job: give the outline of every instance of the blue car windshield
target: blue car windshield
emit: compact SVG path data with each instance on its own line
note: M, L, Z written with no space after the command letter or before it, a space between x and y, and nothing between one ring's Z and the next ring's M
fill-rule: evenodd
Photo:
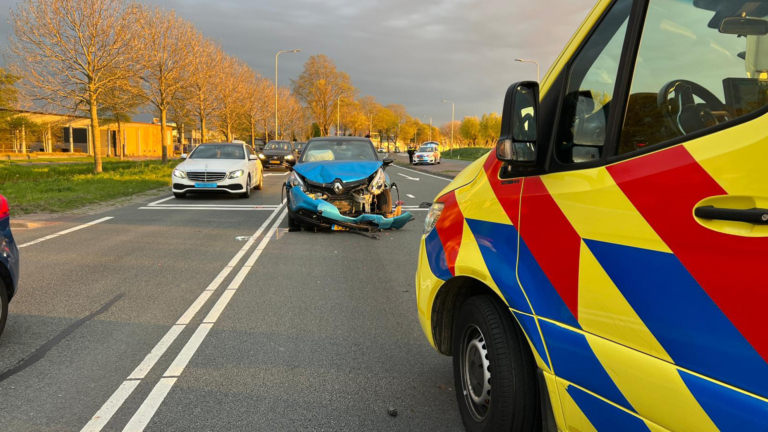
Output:
M302 153L301 162L338 161L377 161L379 160L371 144L366 141L358 141L325 139L310 142Z
M190 155L189 159L244 159L245 155L243 147L240 145L225 145L227 144L217 145L206 144L200 146Z

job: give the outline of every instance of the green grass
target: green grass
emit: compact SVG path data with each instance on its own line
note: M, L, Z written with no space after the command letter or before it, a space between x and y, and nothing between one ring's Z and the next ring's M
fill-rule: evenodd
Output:
M29 159L25 158L14 159L0 158L0 164L14 164L39 163L60 163L65 162L69 163L76 162L80 162L84 163L93 162L93 157L84 156L82 157L40 157L36 158L34 157ZM111 160L107 158L103 158L104 162L105 161Z
M484 147L469 147L467 148L457 148L453 150L453 154L452 156L450 150L448 150L441 152L442 157L446 159L453 159L473 161L483 156L487 153L492 150L492 148Z
M171 161L165 164L159 161L105 161L102 174L93 174L93 165L88 163L21 166L16 164L0 164L0 193L8 199L12 216L18 216L31 213L46 212L60 212L79 208L87 205L129 196L170 185L171 170L177 165L179 161Z

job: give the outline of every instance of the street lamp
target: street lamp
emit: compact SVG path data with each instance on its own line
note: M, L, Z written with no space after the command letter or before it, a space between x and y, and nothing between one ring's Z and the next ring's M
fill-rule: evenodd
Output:
M428 116L424 116L423 118L428 118L430 119L429 128L429 136L428 141L432 141L431 136L432 138L432 124L433 122L432 117Z
M337 123L336 136L339 136L340 124L340 99L341 95L340 94L337 98Z
M276 54L275 59L275 140L278 136L278 58L280 54L285 53L297 53L301 51L299 48L294 50L290 50L280 51Z
M531 63L532 63L536 64L537 70L537 82L540 82L540 69L539 64L538 62L533 60L519 59L515 59L516 62Z
M451 132L451 144L450 153L452 157L452 152L454 144L454 135L455 113L455 105L454 101L442 100L443 103L451 103L452 105L452 111Z

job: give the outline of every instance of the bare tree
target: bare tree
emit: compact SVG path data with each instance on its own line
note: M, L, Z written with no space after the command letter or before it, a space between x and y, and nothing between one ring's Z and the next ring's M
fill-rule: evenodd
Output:
M323 54L311 56L304 66L304 70L298 78L292 81L294 93L309 108L313 118L320 128L322 135L328 136L331 124L336 121L336 104L339 97L345 100L354 100L357 91L352 84L348 75L342 71L338 71L333 61Z
M191 73L190 82L190 95L188 99L189 109L198 120L201 132L201 139L203 143L207 141L208 121L216 115L220 105L216 96L217 80L222 79L221 67L225 57L224 52L218 44L197 34L194 39L189 42L197 48L193 51L193 63L190 69Z
M217 79L216 82L215 94L220 104L217 116L218 125L227 142L231 142L234 138L234 130L237 124L242 118L243 107L240 100L251 70L240 60L233 57L227 56L224 61L220 66L221 73L225 75L227 79Z
M167 117L168 111L180 92L188 86L191 80L190 68L194 59L195 44L190 42L195 40L198 34L193 25L177 16L174 11L166 11L156 7L141 7L141 37L140 44L143 54L140 58L140 63L143 70L142 80L149 103L154 106L160 118L163 163L168 161L168 146L170 142L167 125Z
M244 94L242 100L242 108L243 122L250 134L251 146L255 146L256 133L260 126L264 128L265 138L268 140L269 129L267 125L272 117L274 109L271 96L274 92L272 82L268 79L261 77L256 71L248 70L244 85Z
M16 9L10 13L14 34L9 42L13 65L11 70L23 78L22 84L37 101L67 109L86 108L90 114L95 173L102 172L98 111L101 94L115 82L123 80L135 74L136 20L135 6L123 0L21 0Z
M117 125L116 152L120 160L124 160L124 151L123 132L122 127L123 123L132 121L132 116L136 114L146 101L146 97L143 93L138 76L132 79L121 81L117 81L109 88L105 90L103 94L99 112L100 116L108 121Z

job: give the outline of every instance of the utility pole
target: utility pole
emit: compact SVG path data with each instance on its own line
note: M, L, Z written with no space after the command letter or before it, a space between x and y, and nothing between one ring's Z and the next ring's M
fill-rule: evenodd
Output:
M424 116L424 118L428 118L430 119L429 128L429 135L428 141L432 141L432 126L433 120L432 122L432 117L428 116Z
M452 111L451 132L451 144L450 153L452 157L452 152L454 145L454 137L455 115L455 105L453 101L443 100L441 101L444 103L451 103L452 105Z
M337 123L336 136L339 136L340 126L340 99L341 95L340 94L337 98Z
M280 54L285 53L296 53L301 51L299 48L294 50L290 50L280 51L276 54L275 59L275 140L278 136L278 58Z

